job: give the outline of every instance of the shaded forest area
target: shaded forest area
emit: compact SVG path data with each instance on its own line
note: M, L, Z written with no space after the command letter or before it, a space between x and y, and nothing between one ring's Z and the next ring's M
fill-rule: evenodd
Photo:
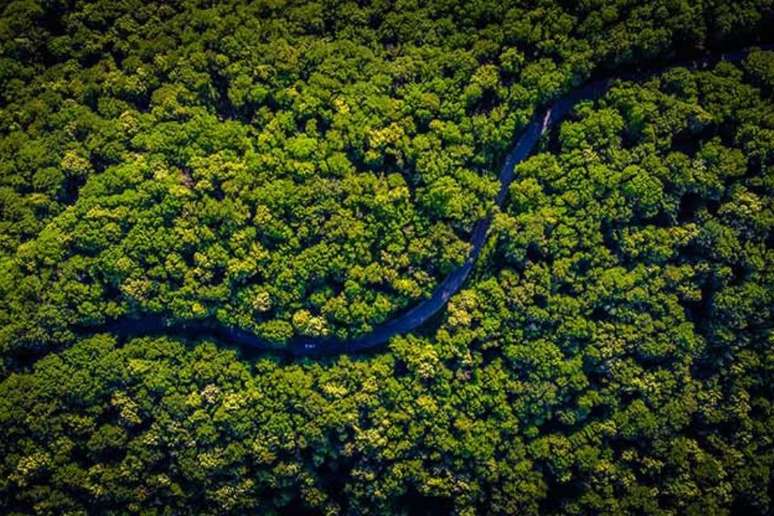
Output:
M493 210L499 162L535 109L593 76L763 42L773 21L771 1L465 2L54 2L10 2L0 17L0 485L0 512L286 512L333 513L412 512L584 514L766 514L772 511L774 332L774 52L753 52L742 62L694 72L677 67L640 84L620 81L600 101L583 103L540 144L539 152L518 167L503 210ZM209 318L254 331L280 346L294 335L359 335L417 302L466 256L472 223L491 211L495 222L472 279L431 327L393 340L384 354L292 361L270 355L250 356L221 342L165 336L120 340L108 333L83 338L73 330L129 314L158 313L174 321Z

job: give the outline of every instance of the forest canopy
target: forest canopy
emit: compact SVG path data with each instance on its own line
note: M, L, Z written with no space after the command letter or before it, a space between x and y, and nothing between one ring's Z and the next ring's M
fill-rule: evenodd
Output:
M770 514L774 449L774 51L753 50L743 61L694 70L676 65L643 81L618 81L601 99L583 103L539 141L538 152L519 165L501 210L495 205L499 167L519 132L540 108L589 79L765 43L774 20L770 0L519 2L100 1L28 0L6 3L0 18L0 438L0 513L125 512L493 513L560 514ZM474 223L488 215L494 222L471 278L437 318L416 332L394 338L381 353L293 361L281 354L255 354L220 340L170 334L128 339L100 330L107 321L153 313L171 322L208 320L254 332L280 349L297 336L346 338L363 334L426 298L468 255Z

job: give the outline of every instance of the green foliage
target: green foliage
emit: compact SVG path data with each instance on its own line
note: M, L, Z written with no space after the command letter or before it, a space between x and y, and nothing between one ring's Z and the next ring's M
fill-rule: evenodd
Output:
M467 256L472 225L492 210L498 164L536 108L599 71L757 39L773 19L769 1L422 2L72 2L22 0L3 6L0 32L0 513L249 512L402 513L433 508L439 512L527 514L766 514L772 512L774 333L774 81L772 52L754 51L738 66L725 63L699 73L676 67L640 85L620 81L600 101L583 103L539 145L542 151L520 164L468 286L451 298L443 315L416 334L394 338L384 354L297 361L230 350L227 343L171 335L131 339L88 332L109 319L155 312L173 323L207 319L253 331L280 349L297 335L342 337L361 334L419 301Z

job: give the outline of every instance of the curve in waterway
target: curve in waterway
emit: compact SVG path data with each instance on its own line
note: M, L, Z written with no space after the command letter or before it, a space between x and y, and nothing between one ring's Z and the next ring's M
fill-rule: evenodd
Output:
M471 236L471 249L464 263L452 272L436 287L431 296L397 317L375 327L371 332L355 338L346 340L322 337L295 337L281 348L246 330L226 326L211 320L170 323L161 316L148 314L137 317L128 316L96 327L82 329L91 333L105 331L124 336L134 336L158 333L174 333L194 336L211 335L236 344L260 350L290 353L297 356L355 353L375 348L387 343L392 337L409 332L421 326L444 307L452 295L459 291L475 265L487 236L492 220L490 216L475 223ZM531 154L541 136L565 117L579 101L598 99L609 89L614 80L641 80L661 73L668 68L679 66L695 69L701 69L719 61L737 62L743 59L752 49L747 49L733 53L713 55L687 62L674 63L668 67L655 68L645 71L632 71L613 77L588 82L559 98L534 116L527 126L520 131L513 146L506 156L499 175L500 188L495 200L497 206L502 207L513 179L515 166ZM757 48L770 50L773 45L764 45Z

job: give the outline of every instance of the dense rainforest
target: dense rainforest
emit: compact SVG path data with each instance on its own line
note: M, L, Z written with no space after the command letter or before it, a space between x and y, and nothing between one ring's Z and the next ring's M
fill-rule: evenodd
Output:
M772 0L395 1L247 1L21 0L0 7L0 513L242 513L771 514L774 505L774 52L754 48L771 42ZM294 359L280 352L294 336L357 337L415 305L466 259L475 222L489 215L493 222L470 279L433 321L369 354ZM494 202L502 160L535 112L590 79L655 67L664 70L639 80L619 80L598 100L582 102L540 139L536 153L518 165L501 209ZM107 321L144 314L176 322L208 320L253 332L276 347L278 353L254 352L222 339L171 332L131 338L101 330ZM716 56L712 65L695 70L678 64L704 54ZM752 48L740 62L723 62L722 52Z

